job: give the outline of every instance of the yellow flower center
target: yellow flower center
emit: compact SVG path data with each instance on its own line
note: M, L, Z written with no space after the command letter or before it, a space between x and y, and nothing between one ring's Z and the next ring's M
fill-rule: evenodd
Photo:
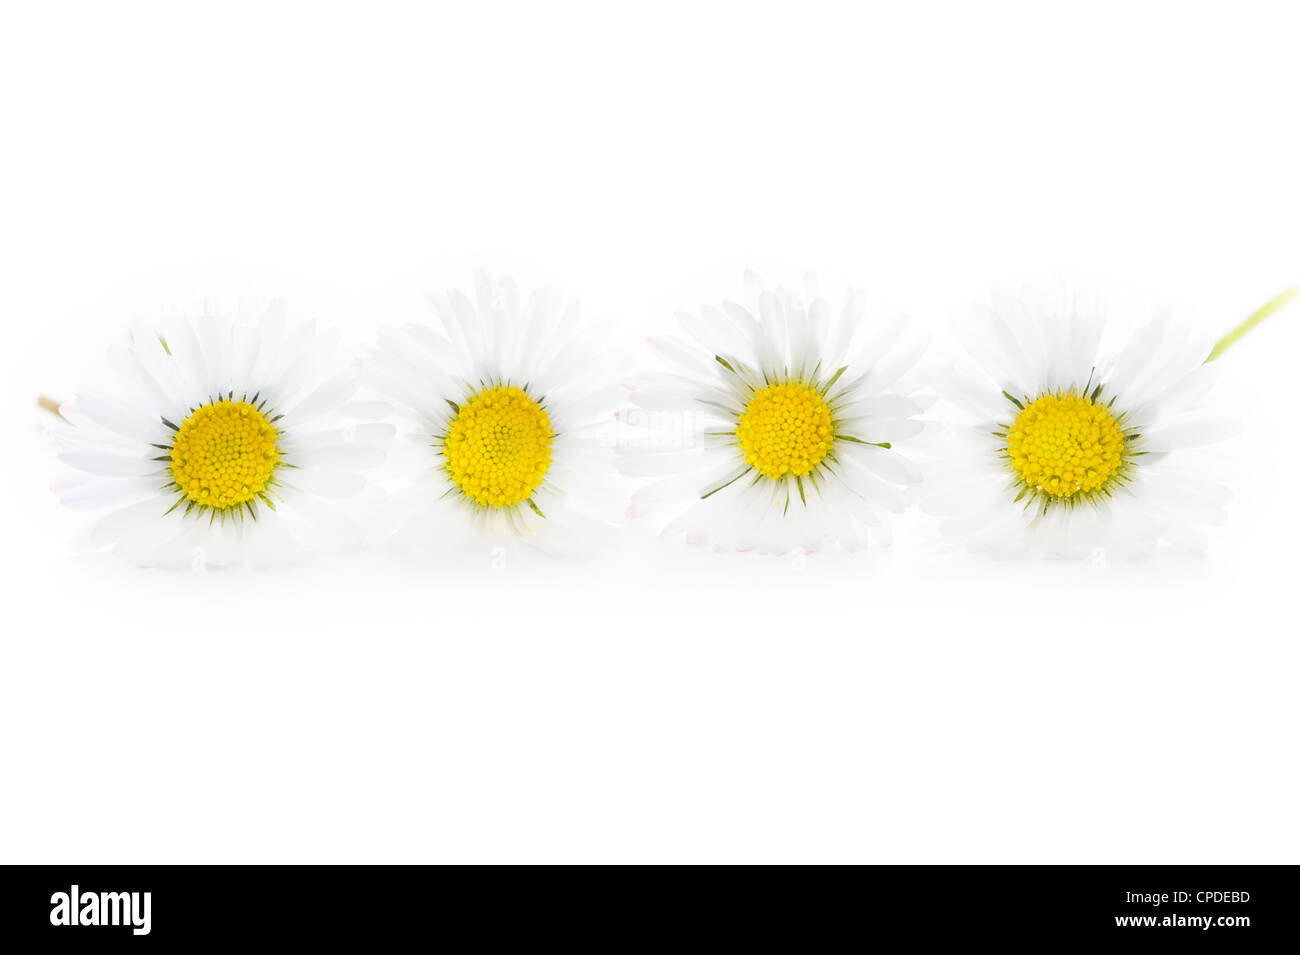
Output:
M181 424L175 436L170 454L170 468L173 479L186 498L201 506L216 509L236 508L251 500L266 489L279 458L276 442L277 431L267 417L246 401L221 400L198 408Z
M443 450L446 468L452 480L468 498L483 506L497 508L510 507L529 498L542 482L550 466L553 435L549 418L542 406L518 387L492 386L473 396L460 407L445 436Z
M787 474L803 476L812 472L825 457L832 446L833 432L830 407L819 391L801 383L788 383L769 386L756 392L740 417L736 431L746 462L764 476L776 480Z
M1108 409L1086 397L1072 394L1042 396L1022 408L1008 433L1007 446L1011 464L1025 485L1058 498L1069 498L1079 493L1095 491L1104 486L1120 469L1123 456L1124 436L1116 419Z

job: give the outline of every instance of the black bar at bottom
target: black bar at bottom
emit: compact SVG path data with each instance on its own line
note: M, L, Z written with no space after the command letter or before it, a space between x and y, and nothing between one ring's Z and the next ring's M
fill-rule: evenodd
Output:
M736 944L751 939L768 944L826 947L903 938L912 943L1013 941L1047 943L1211 944L1218 946L1293 945L1297 935L1293 867L841 867L820 872L700 875L623 871L592 878L576 868L568 875L428 867L175 867L8 867L0 907L0 939L44 946L71 942L88 948L263 941L373 948L426 943L481 944Z

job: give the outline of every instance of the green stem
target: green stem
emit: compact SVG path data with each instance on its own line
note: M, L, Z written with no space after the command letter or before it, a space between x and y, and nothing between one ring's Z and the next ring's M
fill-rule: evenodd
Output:
M1207 363L1218 358L1229 348L1267 318L1286 305L1300 294L1300 285L1296 285L1284 291L1263 305L1218 341L1205 361Z

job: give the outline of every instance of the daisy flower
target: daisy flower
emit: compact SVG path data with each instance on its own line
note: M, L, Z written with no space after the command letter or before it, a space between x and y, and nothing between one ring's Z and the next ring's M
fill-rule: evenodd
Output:
M342 412L374 413L365 406L344 407L359 383L359 365L343 365L336 359L338 333L319 333L312 323L290 326L280 306L273 306L259 324L239 324L211 316L136 330L128 346L109 352L114 391L84 391L58 409L71 426L53 430L61 462L75 473L55 482L54 489L68 507L112 510L91 529L91 541L138 563L157 566L258 566L291 562L319 550L344 549L360 542L360 527L332 500L358 494L367 482L359 472L383 461L378 443L393 433L390 424L344 422Z
M811 553L832 540L851 550L872 538L885 545L892 539L886 513L904 510L903 487L917 479L917 470L895 445L919 433L921 405L898 383L920 356L924 342L906 342L901 318L886 323L868 319L865 295L851 291L837 313L817 291L815 280L806 276L803 293L766 289L753 273L745 275L750 308L730 302L676 315L689 338L657 337L649 340L668 370L639 375L629 383L648 435L625 459L624 471L632 476L657 478L636 492L629 515L636 516L693 502L666 525L665 535L684 534L688 542L724 550L751 550L780 554L797 547Z
M943 529L973 549L995 553L1082 557L1139 555L1162 541L1196 552L1206 546L1206 526L1223 522L1229 492L1214 479L1202 449L1232 434L1233 426L1202 403L1217 377L1218 366L1208 362L1286 299L1276 299L1213 348L1189 333L1189 326L1163 310L1150 319L1121 351L1102 353L1103 309L1073 298L1028 291L1018 299L1001 294L954 329L972 359L954 370L939 386L969 421L944 427L936 459L927 469L923 509L945 518Z
M405 419L400 429L407 439L402 469L408 485L395 494L387 509L393 546L410 555L479 550L490 553L522 543L549 553L582 553L594 549L611 529L601 510L616 498L610 484L610 453L600 429L610 424L617 393L616 374L605 359L608 328L581 324L577 304L553 290L539 290L522 303L514 280L477 273L474 298L455 290L428 296L437 322L381 331L366 374L372 390L390 402Z

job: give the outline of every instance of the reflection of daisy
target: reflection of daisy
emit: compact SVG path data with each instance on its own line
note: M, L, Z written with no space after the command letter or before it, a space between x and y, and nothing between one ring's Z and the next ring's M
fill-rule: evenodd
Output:
M974 424L947 428L932 472L927 471L925 509L948 518L944 527L978 550L1070 556L1133 555L1163 540L1195 550L1204 545L1204 525L1221 521L1228 494L1198 470L1195 450L1229 434L1226 424L1201 408L1201 401L1214 381L1218 366L1206 364L1209 346L1190 337L1186 326L1161 313L1142 328L1123 352L1099 359L1102 324L1099 309L1053 303L1030 292L1020 302L1003 297L956 329L982 376L977 382L956 370L947 383L948 395L973 418Z
M688 541L728 549L782 553L796 547L811 551L832 540L852 549L869 535L886 544L891 538L884 512L903 510L901 487L916 479L915 469L894 445L920 432L919 405L898 391L897 382L918 359L922 344L903 345L901 320L881 325L865 320L865 297L852 293L837 316L808 279L805 294L766 290L749 274L753 309L730 303L677 317L694 342L659 337L650 341L672 370L639 376L633 382L633 399L656 424L674 428L678 438L641 449L624 463L628 474L660 478L636 493L631 514L694 497L695 503L668 525L665 534L685 533Z
M388 513L394 524L394 543L401 552L417 553L522 541L549 552L588 550L609 527L598 518L599 501L610 497L608 458L597 431L608 421L617 390L610 375L602 375L606 331L579 327L577 306L552 291L539 292L521 304L514 281L478 274L475 301L457 291L429 296L440 326L412 325L398 331L382 330L367 371L371 387L405 414L413 457L404 464L412 478L410 486L393 497Z
M54 484L64 503L75 508L115 507L92 531L92 540L140 563L168 566L262 565L290 561L317 550L345 547L359 542L358 527L324 499L352 496L366 485L359 471L384 460L374 443L393 432L388 424L343 425L338 412L357 387L358 369L335 370L336 335L319 335L312 324L289 327L281 311L274 307L261 323L247 327L210 317L137 332L130 346L111 355L117 395L83 392L59 410L74 427L55 429L63 463L83 474Z

